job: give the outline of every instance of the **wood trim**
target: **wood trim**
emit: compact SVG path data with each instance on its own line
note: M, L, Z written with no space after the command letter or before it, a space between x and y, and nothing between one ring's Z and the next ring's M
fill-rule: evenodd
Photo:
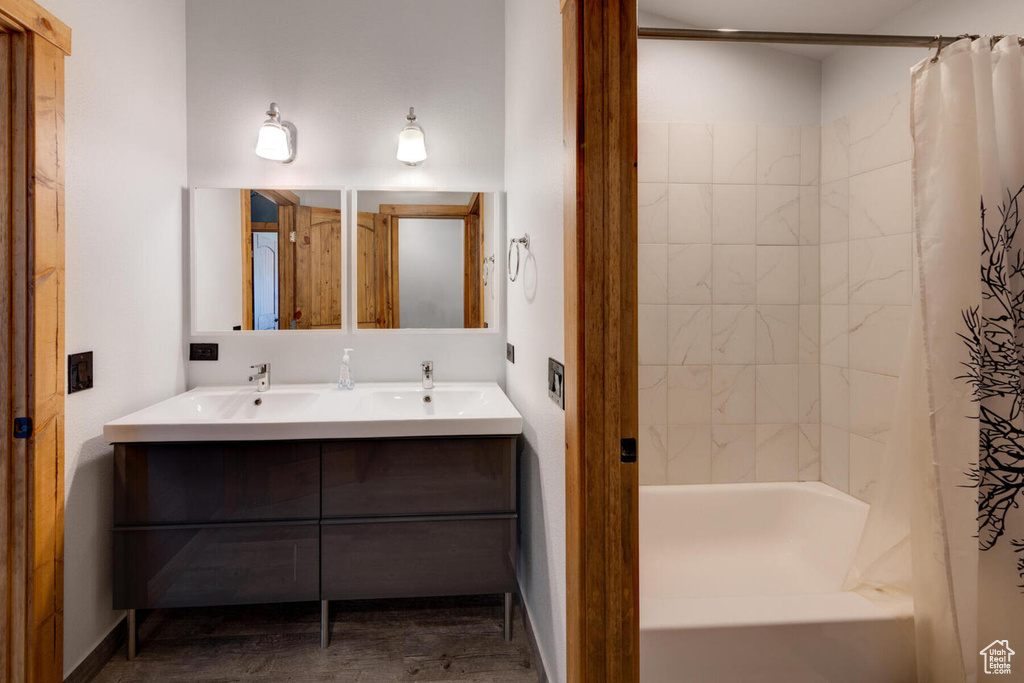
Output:
M468 207L464 205L423 205L401 204L380 204L378 212L400 218L445 218L460 219L468 215Z
M72 33L71 29L49 12L32 0L0 0L0 24L18 32L31 33L40 37L59 49L64 55L71 56Z
M479 193L475 193L468 204L467 208L468 212L464 222L464 328L484 328L483 256L482 198Z
M251 218L251 192L247 189L240 189L241 212L240 210L241 219L242 295L243 312L242 330L254 330L253 295L253 281L252 277L253 259L252 225Z
M621 463L621 439L638 437L637 332L637 80L636 4L625 0L565 0L563 8L563 70L565 169L565 245L567 592L568 679L571 683L626 682L639 680L638 470L636 463Z
M302 203L298 195L291 191L287 190L256 189L254 191L270 200L279 206L297 206Z
M295 229L295 222L296 206L278 206L279 241L278 245L279 253L278 257L279 269L279 318L278 329L285 330L291 329L291 324L294 319L295 307L294 287L295 279L294 259L295 255L294 244L291 239L291 234Z
M389 247L388 251L389 267L389 285L390 295L387 302L389 317L389 329L400 329L400 296L399 246L398 237L399 223L398 218L390 215L384 215L383 219L385 228L385 233L388 237Z
M261 232L278 233L278 222L250 222L251 232Z

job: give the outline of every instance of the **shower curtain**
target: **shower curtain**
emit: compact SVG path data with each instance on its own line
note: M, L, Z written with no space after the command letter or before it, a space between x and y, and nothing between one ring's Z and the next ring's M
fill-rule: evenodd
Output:
M1024 192L1024 48L1015 36L996 41L963 39L919 63L912 71L912 130L914 141L914 200L916 243L915 309L897 398L896 423L884 467L882 492L874 503L847 587L876 598L905 590L914 597L919 681L978 681L986 665L983 647L1024 648L1024 451L1024 231L1019 210ZM1024 675L1023 649L1009 661L1015 675Z

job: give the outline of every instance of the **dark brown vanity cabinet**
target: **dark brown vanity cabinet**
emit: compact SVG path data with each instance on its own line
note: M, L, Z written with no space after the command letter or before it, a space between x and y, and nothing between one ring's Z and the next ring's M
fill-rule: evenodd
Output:
M283 442L222 442L171 444L119 444L115 445L114 558L114 609L135 609L299 601L499 593L513 592L517 520L515 436Z

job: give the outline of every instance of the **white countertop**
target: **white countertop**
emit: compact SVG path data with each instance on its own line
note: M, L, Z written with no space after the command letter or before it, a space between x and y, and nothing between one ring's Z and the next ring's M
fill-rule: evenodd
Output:
M502 435L516 435L522 432L522 417L496 383L436 383L433 390L424 392L419 383L361 383L352 390L340 390L333 384L274 385L267 391L259 394L254 386L200 387L107 423L104 427L104 438L109 443L146 442L238 441Z

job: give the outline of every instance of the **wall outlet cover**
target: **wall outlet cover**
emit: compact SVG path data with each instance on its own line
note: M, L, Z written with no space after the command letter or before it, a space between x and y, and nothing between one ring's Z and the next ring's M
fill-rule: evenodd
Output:
M68 394L74 393L93 388L93 353L90 351L85 353L71 354L68 357Z
M507 361L514 364L515 362L515 348L513 344L507 342L506 347L506 357Z
M548 367L548 375L547 382L549 398L557 405L564 410L564 365L556 360L549 358Z
M217 361L219 348L217 343L190 343L189 361Z

